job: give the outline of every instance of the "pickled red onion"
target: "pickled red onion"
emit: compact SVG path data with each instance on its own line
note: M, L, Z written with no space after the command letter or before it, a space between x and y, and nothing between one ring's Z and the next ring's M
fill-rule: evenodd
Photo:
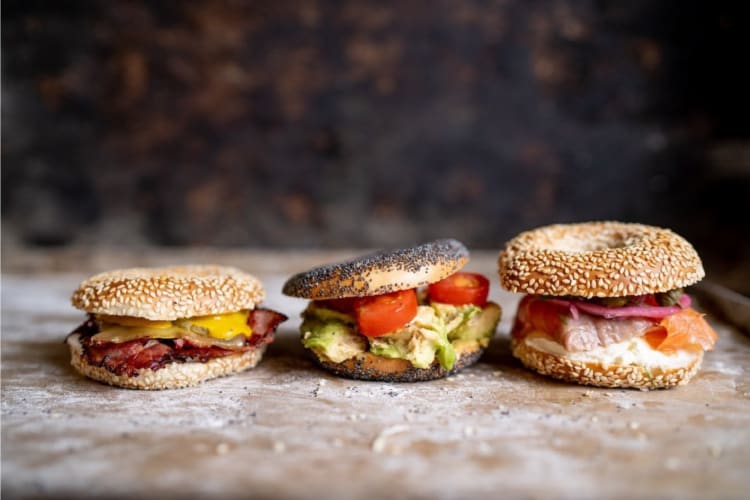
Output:
M661 319L665 317L676 313L691 306L692 302L691 298L686 294L682 294L679 299L679 305L669 306L640 306L608 307L588 302L578 301L570 301L562 299L546 299L550 302L569 308L573 317L576 318L578 312L573 309L578 309L590 315L603 317L607 319L619 318L636 317L655 319Z

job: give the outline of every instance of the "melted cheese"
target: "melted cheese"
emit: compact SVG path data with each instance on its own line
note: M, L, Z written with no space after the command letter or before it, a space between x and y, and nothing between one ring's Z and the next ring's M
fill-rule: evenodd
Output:
M97 340L111 342L123 342L143 337L167 339L172 339L184 337L189 333L191 337L208 337L222 341L238 338L244 343L244 338L252 336L252 329L247 323L249 311L241 311L219 315L202 316L172 321L158 321L128 316L96 315L101 327L100 332L95 336Z
M141 327L126 327L111 325L104 328L91 338L96 342L103 342L122 343L143 338L164 339L189 339L197 345L208 347L212 346L216 346L230 349L242 347L245 343L245 337L238 335L233 338L228 340L213 338L205 335L201 335L185 329L175 326L167 328L154 329Z
M183 337L187 332L182 328L171 326L167 328L161 328L133 327L119 326L114 323L109 325L104 325L100 331L92 337L94 341L105 342L121 343L142 338L175 339Z

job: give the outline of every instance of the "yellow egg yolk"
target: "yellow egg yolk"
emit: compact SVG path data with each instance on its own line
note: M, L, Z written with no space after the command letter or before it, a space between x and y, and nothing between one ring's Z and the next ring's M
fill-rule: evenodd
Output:
M239 335L243 335L249 338L252 334L252 330L247 323L249 311L240 311L238 312L219 315L200 316L187 319L191 324L207 329L211 337L222 339L229 339Z

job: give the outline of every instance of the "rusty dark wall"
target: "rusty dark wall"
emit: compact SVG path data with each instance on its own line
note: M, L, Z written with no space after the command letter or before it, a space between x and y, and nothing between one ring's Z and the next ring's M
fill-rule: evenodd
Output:
M495 248L519 230L551 222L611 218L667 225L691 238L709 260L726 269L749 260L750 130L748 123L748 77L738 69L748 63L748 9L739 2L551 1L452 2L435 2L49 2L7 1L2 3L2 202L4 243L22 245L115 244L292 246L378 246L452 235L475 247Z

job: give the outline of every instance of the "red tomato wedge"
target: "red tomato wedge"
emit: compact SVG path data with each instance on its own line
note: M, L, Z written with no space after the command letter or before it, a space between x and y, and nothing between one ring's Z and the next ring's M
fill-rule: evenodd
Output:
M489 290L489 280L480 274L464 272L458 272L440 281L429 285L428 292L431 301L457 305L473 304L482 307L486 304Z
M333 299L329 299L319 300L315 302L322 307L334 310L343 313L348 314L352 314L354 310L355 302L360 299L356 297L344 297L346 298Z
M360 332L369 337L378 337L393 331L404 325L413 319L417 313L418 301L415 289L410 289L381 295L360 298L355 301L354 312Z
M645 333L644 338L652 348L667 353L672 353L678 350L683 349L698 351L703 350L712 350L718 337L716 333L703 317L704 315L691 308L687 308L679 312L663 318L659 324L650 329Z

